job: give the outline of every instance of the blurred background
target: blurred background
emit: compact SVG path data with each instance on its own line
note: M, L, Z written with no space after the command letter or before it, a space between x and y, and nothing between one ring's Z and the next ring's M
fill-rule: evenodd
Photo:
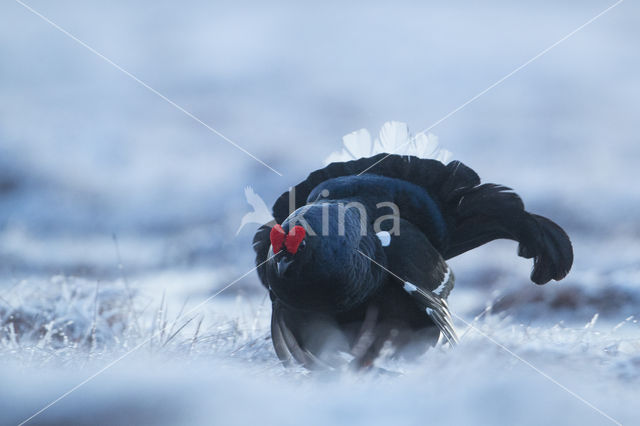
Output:
M283 192L323 165L324 158L341 147L342 135L366 127L374 136L386 120L404 121L414 133L425 129L614 3L605 1L557 2L345 2L124 2L28 1L30 7L282 173L278 176L14 0L0 3L0 313L4 354L25 368L41 368L37 362L25 360L48 324L76 323L78 329L60 326L63 334L77 343L97 329L98 295L137 312L142 323L162 306L173 313L205 299L253 267L252 224L237 232L241 217L250 210L242 190L251 184L269 205ZM623 365L623 371L604 369L604 376L615 390L640 376L640 341L636 318L640 313L640 138L638 130L640 107L639 3L627 0L431 130L454 156L476 170L484 181L505 184L522 196L529 210L551 217L566 229L574 242L575 266L567 280L540 288L527 281L531 263L516 257L514 242L496 242L450 262L458 280L449 305L470 319L490 306L502 332L524 324L540 331L531 357L562 353L573 361L580 345L536 352L554 326L603 326L588 352L596 365ZM256 274L251 274L202 308L207 322L215 328L220 315L243 316L253 332L239 332L248 343L268 332L268 310ZM105 319L101 353L96 365L118 352L122 338ZM608 420L578 402L573 408L595 424ZM269 341L246 356L274 361ZM589 393L579 371L565 379ZM56 393L43 391L18 417ZM488 392L481 377L466 397ZM409 420L423 419L424 412L407 411ZM531 341L519 334L511 343L519 346ZM73 366L76 350L61 357ZM489 408L486 420L501 422ZM512 420L525 424L515 408ZM610 410L626 410L606 401ZM126 330L129 317L118 326Z

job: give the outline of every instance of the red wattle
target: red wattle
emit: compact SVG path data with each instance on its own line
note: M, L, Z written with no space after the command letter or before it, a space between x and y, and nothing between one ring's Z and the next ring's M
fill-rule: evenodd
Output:
M281 225L277 224L270 230L270 239L274 254L278 253L283 247L285 240L286 235Z
M292 254L295 254L306 235L305 229L301 226L297 225L292 228L286 238L284 243L287 250L289 252Z

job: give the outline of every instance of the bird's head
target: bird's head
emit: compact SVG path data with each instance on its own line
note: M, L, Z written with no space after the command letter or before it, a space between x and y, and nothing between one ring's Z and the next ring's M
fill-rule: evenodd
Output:
M293 226L287 233L281 225L276 224L270 231L270 238L272 251L276 260L276 272L279 277L284 277L289 269L296 259L300 259L304 256L302 254L298 255L298 252L304 252L307 244L305 240L306 234L305 227L298 225ZM298 260L298 264L303 263L302 260Z
M372 229L370 235L362 234L358 212L349 211L342 213L343 219L339 225L336 205L309 205L295 211L280 225L275 225L270 232L271 250L266 270L270 288L280 300L291 307L304 310L341 311L348 309L359 303L380 286L379 268L371 270L368 260L360 254L359 249L374 258L384 255Z

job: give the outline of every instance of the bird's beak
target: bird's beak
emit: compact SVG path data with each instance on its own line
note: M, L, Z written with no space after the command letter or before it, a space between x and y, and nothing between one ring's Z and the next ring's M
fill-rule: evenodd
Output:
M288 259L284 257L278 261L277 264L277 273L279 277L280 278L284 277L286 271L293 261L293 259Z

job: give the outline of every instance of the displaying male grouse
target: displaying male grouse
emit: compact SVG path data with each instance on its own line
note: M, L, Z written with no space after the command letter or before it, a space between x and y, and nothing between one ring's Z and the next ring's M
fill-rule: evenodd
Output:
M539 285L565 277L573 262L572 246L566 233L553 221L526 211L520 198L508 188L494 184L482 184L474 171L456 160L448 163L406 155L378 155L345 162L335 162L310 174L308 178L293 188L295 199L290 211L290 191L283 193L272 207L275 223L260 226L254 238L258 276L268 290L272 301L271 335L277 356L286 364L296 361L308 368L339 366L351 357L355 366L369 366L385 346L400 355L411 356L422 353L442 336L452 344L457 340L445 299L454 285L454 275L444 261L495 239L506 238L519 242L518 255L533 260L532 281Z

